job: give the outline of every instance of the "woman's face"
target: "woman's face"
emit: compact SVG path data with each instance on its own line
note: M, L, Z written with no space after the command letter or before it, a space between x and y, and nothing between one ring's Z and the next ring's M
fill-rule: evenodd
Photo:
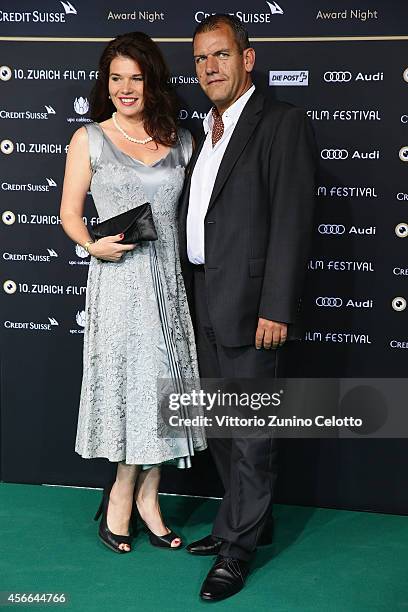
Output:
M128 117L134 117L141 114L143 110L143 94L144 86L142 73L138 63L130 57L118 56L111 61L109 72L109 94L114 105L119 113Z

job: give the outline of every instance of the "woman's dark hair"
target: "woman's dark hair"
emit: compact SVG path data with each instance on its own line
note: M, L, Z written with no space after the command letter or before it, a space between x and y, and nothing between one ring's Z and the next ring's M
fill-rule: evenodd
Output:
M203 21L202 20L196 28L193 34L193 42L196 35L214 30L218 28L222 25L228 25L232 31L233 35L239 51L241 52L250 47L250 44L247 30L243 25L239 18L234 15L220 13L208 15Z
M170 74L160 49L149 36L141 32L134 32L118 36L107 45L100 59L98 77L90 95L91 113L92 120L100 122L109 118L116 109L108 96L109 74L111 61L118 56L122 56L135 60L139 65L144 78L144 97L143 118L145 131L158 142L166 146L174 146L177 130L176 125L179 109L178 100L169 80Z

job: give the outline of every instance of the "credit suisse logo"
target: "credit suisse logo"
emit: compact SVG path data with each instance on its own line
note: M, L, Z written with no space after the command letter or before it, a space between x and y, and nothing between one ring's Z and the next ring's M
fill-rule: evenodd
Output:
M64 12L60 11L42 11L38 10L26 11L8 11L0 10L0 22L5 23L66 23L66 15L77 15L78 13L75 7L71 2L65 1L60 1L58 4L62 6Z
M257 13L238 11L231 11L225 10L224 12L235 16L245 24L252 23L250 24L261 23L259 24L271 23L271 18L278 15L283 15L284 11L280 5L275 1L272 2L266 1L269 12ZM195 12L195 20L198 24L211 14L202 10L201 10Z

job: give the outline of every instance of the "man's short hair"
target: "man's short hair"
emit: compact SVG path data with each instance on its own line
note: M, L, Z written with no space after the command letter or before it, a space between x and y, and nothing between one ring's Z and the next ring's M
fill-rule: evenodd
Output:
M210 15L200 22L196 28L193 35L193 44L196 35L214 30L224 24L230 27L234 36L234 38L240 52L241 52L250 47L249 37L247 31L240 20L236 16L220 13Z

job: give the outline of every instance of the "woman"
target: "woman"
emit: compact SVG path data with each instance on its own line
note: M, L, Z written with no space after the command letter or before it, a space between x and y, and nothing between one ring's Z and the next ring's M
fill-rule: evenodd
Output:
M177 103L169 84L169 74L159 48L146 34L136 32L119 36L108 44L101 57L97 82L92 95L92 118L100 123L90 123L76 131L69 146L61 207L61 223L69 237L86 248L91 256L87 288L83 378L75 450L84 458L104 457L118 463L115 483L106 488L95 520L102 514L98 535L105 544L118 553L131 551L131 518L136 511L147 527L152 544L173 549L182 547L181 539L164 524L160 511L158 493L161 463L170 461L181 467L191 467L191 454L206 447L203 428L186 429L184 437L158 437L157 430L157 379L185 380L198 378L193 331L178 256L176 209L183 183L184 171L192 152L191 133L176 127ZM120 244L124 234L105 237L94 243L82 219L86 194L90 187L101 222L149 201L159 240L131 245Z

